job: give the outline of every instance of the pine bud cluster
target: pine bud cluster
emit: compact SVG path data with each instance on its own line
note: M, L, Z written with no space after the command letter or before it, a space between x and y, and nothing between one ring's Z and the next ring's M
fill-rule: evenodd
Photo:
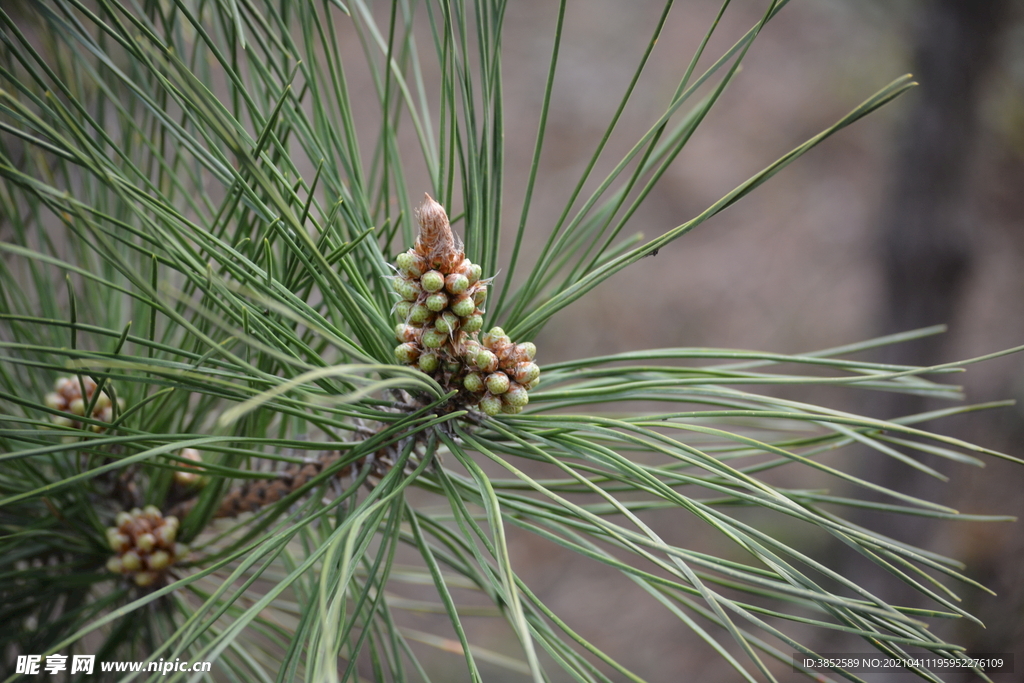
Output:
M502 413L513 414L520 413L529 402L528 391L538 385L540 374L539 366L533 362L537 347L531 342L514 344L500 327L494 327L479 340L467 340L463 347L463 359L469 371L462 378L463 389L472 396L483 412L492 416Z
M445 388L459 390L462 405L476 406L489 415L520 412L528 401L527 391L536 385L540 372L533 360L536 350L532 343L514 344L500 328L494 328L479 339L490 279L482 279L482 268L467 258L451 230L444 208L427 195L418 212L420 231L415 247L397 256L395 262L394 288L401 299L393 308L399 320L395 330L399 344L395 349L395 359L434 377Z
M109 559L106 565L108 570L132 578L137 585L143 587L153 585L171 565L187 556L190 550L187 546L176 542L179 525L177 517L172 516L164 517L156 506L148 506L143 509L135 508L128 512L120 512L115 519L117 526L107 528L107 540L115 555Z
M80 417L84 416L87 408L96 393L97 385L93 379L85 376L80 383L79 378L59 377L55 383L55 391L47 394L44 399L47 407ZM91 418L108 424L114 420L113 402L105 389L94 402ZM51 421L57 425L79 429L83 427L82 423L69 416L52 416ZM118 410L123 412L125 405L124 398L117 398ZM101 433L105 428L99 425L89 425L90 430ZM85 394L81 393L84 384Z

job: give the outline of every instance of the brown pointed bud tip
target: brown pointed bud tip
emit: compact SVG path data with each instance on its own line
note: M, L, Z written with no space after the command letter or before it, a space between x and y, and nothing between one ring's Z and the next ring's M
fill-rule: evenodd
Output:
M459 265L463 258L463 253L451 229L447 214L442 206L427 194L417 212L417 218L420 225L420 234L416 241L415 251L432 266L436 264L447 273Z

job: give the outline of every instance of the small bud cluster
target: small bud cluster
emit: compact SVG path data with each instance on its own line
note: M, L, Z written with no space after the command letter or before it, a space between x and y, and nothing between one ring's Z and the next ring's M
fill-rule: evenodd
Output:
M107 529L107 540L115 555L109 559L106 565L108 570L132 578L139 587L152 586L171 565L187 556L190 550L187 546L176 542L179 525L177 517L172 516L164 517L156 506L148 506L144 509L135 508L128 512L119 512L116 518L116 526Z
M45 400L47 407L81 417L92 400L97 388L96 382L91 377L84 377L80 383L78 378L60 377L55 384L55 391L47 394ZM102 422L109 423L113 421L113 403L107 391L102 391L95 401L91 417ZM51 421L57 425L80 429L84 424L71 417L63 416L52 416ZM117 398L118 410L123 412L125 405L124 398ZM97 425L90 425L90 429L95 432L102 432L104 427ZM85 395L81 392L84 384Z
M395 359L434 377L446 388L459 390L463 405L478 405L486 414L517 413L528 403L527 390L536 385L540 371L532 361L536 350L532 343L514 345L501 328L494 328L478 342L477 337L483 326L483 316L489 279L482 279L482 268L467 259L452 232L444 208L427 195L419 211L420 234L414 248L397 256L395 265L400 274L394 277L394 288L401 298L394 310L400 320L395 331L399 344L395 349Z
M468 340L464 345L464 358L469 370L462 378L463 388L484 413L493 416L500 413L515 414L521 412L529 401L528 392L539 382L540 372L539 366L533 362L537 347L531 342L514 344L500 327L494 327L479 340Z

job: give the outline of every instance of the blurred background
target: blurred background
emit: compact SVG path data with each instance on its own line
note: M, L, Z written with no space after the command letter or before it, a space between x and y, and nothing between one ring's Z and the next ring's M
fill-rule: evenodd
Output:
M545 361L664 346L729 347L791 353L842 345L882 334L944 323L949 332L871 356L893 362L932 364L979 356L1024 343L1024 14L1021 3L1008 0L821 0L791 3L761 32L737 77L670 172L629 225L649 238L690 219L760 169L835 121L892 79L910 71L922 85L820 145L740 203L617 276L558 316L537 340ZM557 217L619 102L659 16L662 2L570 1L552 111L530 227L538 237ZM735 681L736 674L668 612L624 589L613 574L523 535L516 564L545 598L623 663L653 681ZM936 631L975 652L1014 652L1018 671L994 680L1024 680L1024 524L951 523L868 514L858 521L896 537L964 560L967 574L998 592L998 598L968 588L958 591L987 629L962 620L935 625ZM513 227L518 221L552 37L557 3L537 1L512 3L506 16L505 55L507 171L506 222ZM944 484L887 458L850 449L848 467L863 477L972 513L1024 515L1024 467L989 458L985 469L930 462L951 478ZM657 117L720 5L717 0L678 2L606 155L608 170ZM1020 406L938 421L930 427L1020 457L1024 423ZM1023 396L1024 357L1012 356L981 363L954 377L972 404ZM884 418L944 406L865 392L801 392L801 396ZM819 545L817 555L896 603L924 605L913 593L835 546ZM760 19L765 1L734 0L705 54L716 57ZM868 652L861 642L808 635L821 651ZM677 528L675 541L717 542L700 528ZM920 680L908 677L863 674L867 681ZM780 669L780 681L797 677Z

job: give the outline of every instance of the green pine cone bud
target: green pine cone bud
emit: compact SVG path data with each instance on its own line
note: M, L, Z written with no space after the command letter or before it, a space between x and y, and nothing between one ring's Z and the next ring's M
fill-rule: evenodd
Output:
M450 311L446 311L438 316L438 317L434 324L435 328L440 332L451 335L459 327L459 317Z
M519 354L525 357L525 359L530 361L534 360L537 351L536 346L533 342L523 342L517 345L517 350Z
M488 395L481 399L479 406L481 411L490 416L496 416L502 412L502 400L498 397Z
M515 367L513 371L513 377L516 382L525 385L538 379L540 375L540 369L538 365L532 362L520 362Z
M451 273L445 279L445 287L447 291L453 294L459 294L466 291L469 286L469 280L465 275L458 273Z
M479 281L482 275L482 267L478 264L472 264L472 262L469 266L467 275L470 285L474 284Z
M432 352L427 352L420 356L417 364L419 369L425 373L430 374L436 371L439 364L439 360L437 354Z
M444 309L448 303L448 298L443 292L437 292L427 297L426 302L426 306L430 311L438 312Z
M132 572L140 570L142 567L141 559L137 552L133 550L129 550L122 555L121 558L122 567L127 571Z
M395 327L395 332L397 340L401 342L415 342L419 336L420 330L413 326L403 323L398 323Z
M151 585L158 579L158 573L151 571L140 571L134 575L133 579L136 585L140 587L146 587Z
M444 344L448 337L448 335L440 332L434 328L426 328L422 334L421 339L421 343L428 348L439 348Z
M410 323L417 325L422 325L430 321L433 316L432 311L423 303L416 303L413 304L408 318Z
M156 537L150 533L143 533L138 536L135 541L136 547L144 553L148 553L152 552L156 544Z
M408 320L414 304L409 301L403 300L396 303L394 311L396 316L399 320L406 321Z
M411 249L407 251L399 254L395 258L395 265L406 277L419 277L421 273L418 268L418 259L413 249Z
M468 362L472 364L473 360L482 348L480 344L476 340L468 339L462 343L462 355Z
M456 299L452 305L452 310L458 317L466 318L473 315L476 309L476 305L470 296L465 296L465 295Z
M127 535L123 533L116 527L111 527L106 530L106 535L108 543L114 552L122 552L131 547L131 540Z
M498 371L488 375L485 380L486 386L490 393L497 395L502 394L509 390L510 386L510 381L507 375L503 372Z
M504 331L501 327L495 326L482 336L481 340L484 345L488 347L492 347L501 339L508 341L508 338Z
M486 300L487 296L487 288L484 286L480 286L475 289L472 294L474 302L477 306L482 306Z
M507 414L517 414L522 412L523 408L522 406L515 406L510 404L502 403L501 412Z
M485 349L479 352L474 359L474 363L481 371L489 373L494 371L498 365L498 358L494 353Z
M463 385L467 391L474 393L478 393L484 390L484 383L482 378L479 373L471 372L466 375L463 379Z
M83 416L85 411L85 401L81 398L76 398L70 402L68 410L72 413L78 416Z
M419 349L418 345L412 342L406 342L395 347L394 352L395 358L401 363L406 364L410 364L414 363L419 355Z
M468 333L477 332L482 329L483 323L483 317L480 315L474 315L464 319L462 326L462 330Z
M444 367L445 371L450 374L454 374L458 372L464 368L461 363L455 360L451 360L444 363Z
M506 392L502 394L502 398L503 404L521 408L528 404L529 398L527 389L523 386L517 383L512 383Z
M445 285L445 278L441 273L435 270L431 270L421 276L420 282L424 290L431 293L440 291Z
M158 571L166 568L171 562L171 556L165 550L157 550L148 557L147 562L149 569Z
M403 278L396 278L394 281L394 288L405 301L414 301L419 297L421 290L420 286L416 281Z

